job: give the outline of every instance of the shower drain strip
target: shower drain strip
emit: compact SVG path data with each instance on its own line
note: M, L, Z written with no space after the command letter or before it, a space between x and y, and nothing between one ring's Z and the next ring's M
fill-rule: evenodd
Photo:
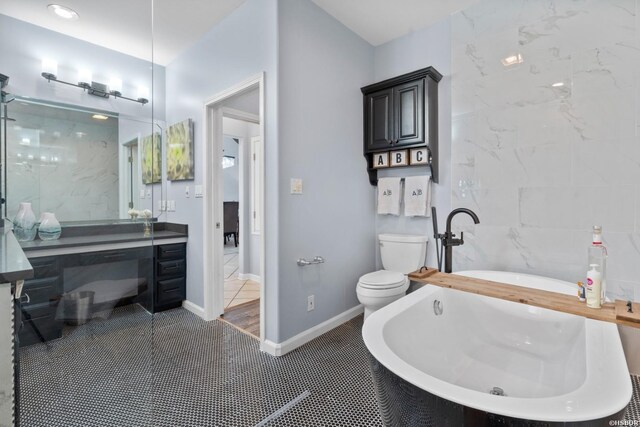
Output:
M288 402L277 410L269 415L256 425L256 427L261 427L265 426L272 421L273 421L281 416L285 413L303 400L311 394L309 390L305 390L305 391L293 399Z

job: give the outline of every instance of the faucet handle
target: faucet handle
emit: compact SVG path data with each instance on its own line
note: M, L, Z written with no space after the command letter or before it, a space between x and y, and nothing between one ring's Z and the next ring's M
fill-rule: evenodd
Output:
M460 236L460 245L464 244L463 231L461 231Z

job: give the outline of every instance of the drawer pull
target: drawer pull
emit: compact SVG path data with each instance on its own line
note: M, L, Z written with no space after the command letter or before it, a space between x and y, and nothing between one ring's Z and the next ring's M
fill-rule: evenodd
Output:
M25 292L21 297L21 300L20 300L22 304L29 304L31 301L29 296L28 293Z
M178 253L182 252L182 249L176 249L174 250L165 250L164 253L167 254Z
M164 270L169 271L177 270L178 268L178 266L172 266L170 267L164 267Z

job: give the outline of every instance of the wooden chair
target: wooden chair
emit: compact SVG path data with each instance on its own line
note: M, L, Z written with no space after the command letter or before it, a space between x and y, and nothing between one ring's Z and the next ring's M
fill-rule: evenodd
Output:
M224 233L225 243L233 235L235 247L238 247L239 225L239 202L223 202L224 218Z

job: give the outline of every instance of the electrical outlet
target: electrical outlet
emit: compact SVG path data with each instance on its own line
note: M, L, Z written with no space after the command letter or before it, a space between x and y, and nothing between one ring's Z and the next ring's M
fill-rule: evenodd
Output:
M313 311L315 308L315 296L313 295L309 295L307 301L307 311Z
M167 202L168 204L168 211L173 212L175 212L175 200L171 200Z
M146 192L146 198L151 199L152 197L152 191L151 189L147 189Z
M141 189L139 194L139 198L141 199L145 199L145 190L143 189Z
M203 186L201 185L195 185L194 193L196 198L202 198L203 196Z

